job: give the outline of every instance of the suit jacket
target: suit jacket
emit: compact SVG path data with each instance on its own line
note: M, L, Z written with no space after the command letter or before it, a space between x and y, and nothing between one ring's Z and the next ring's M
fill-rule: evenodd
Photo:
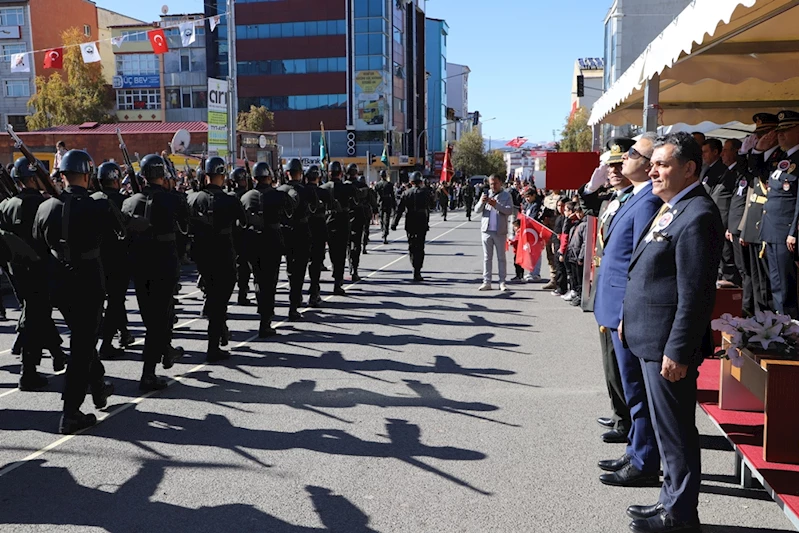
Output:
M476 213L482 213L481 226L481 231L485 233L488 229L490 220L490 212L495 209L497 213L497 228L496 232L498 236L506 236L508 232L508 217L513 211L513 201L510 193L503 189L498 193L489 192L489 197L497 199L497 204L494 208L489 204L485 202L485 196L481 195L479 200L474 209Z
M719 180L710 190L710 194L711 198L717 206L721 215L722 223L726 229L728 226L731 202L738 185L738 174L736 170L738 165L731 170L725 166L724 171Z
M624 298L627 282L627 274L631 257L638 239L651 222L652 218L662 205L662 201L652 193L651 183L626 201L613 218L605 233L605 245L595 285L596 294L594 302L594 314L598 324L613 329L617 329L620 321L622 302Z
M657 236L649 240L645 238L648 226L633 253L628 274L627 289L622 309L624 341L634 354L643 360L660 361L664 355L681 364L698 365L704 357L712 353L713 346L710 323L716 295L717 272L724 240L724 231L718 209L702 187L695 187L666 212L671 214L671 222L660 229Z
M729 169L723 163L720 157L715 163L708 167L704 172L701 179L702 184L706 186L706 191L711 191L721 180L724 173Z
M727 230L735 236L739 236L741 232L739 228L741 224L752 184L753 176L749 171L745 158L739 158L738 162L732 172L736 173L736 178L732 192L727 219Z

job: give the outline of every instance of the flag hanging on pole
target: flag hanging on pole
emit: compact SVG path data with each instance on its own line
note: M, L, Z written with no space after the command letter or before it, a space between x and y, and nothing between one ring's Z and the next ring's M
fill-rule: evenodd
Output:
M320 122L321 135L320 144L320 161L323 167L327 167L328 154L326 144L325 134L324 127L324 123Z
M63 69L63 48L54 48L46 51L44 57L44 63L43 67L46 69Z
M547 243L554 233L539 222L521 213L520 216L521 225L519 231L519 238L516 253L515 263L518 264L528 271L532 271L538 262Z
M384 149L381 156L381 161L387 168L390 166L389 162L390 163L388 154L387 149L387 145L384 141Z
M189 21L191 22L186 22L179 25L179 29L182 41L182 46L187 47L194 43L196 39L196 34L195 25L193 21Z
M121 47L122 43L128 38L128 35L129 34L125 33L119 36L111 38L112 45L116 47Z
M92 63L101 61L101 57L96 42L88 42L80 45L82 58L85 64Z
M217 26L220 25L221 19L220 15L212 16L209 20L210 28L211 32L214 32Z
M168 52L169 50L166 39L163 29L150 30L152 31L147 32L148 37L151 43L153 50L154 54L162 54Z
M450 182L454 176L454 171L452 161L452 146L448 144L445 151L443 163L441 173L441 182Z
M16 54L11 54L11 62L10 71L13 73L18 73L31 72L30 68L29 57L28 53L20 53Z

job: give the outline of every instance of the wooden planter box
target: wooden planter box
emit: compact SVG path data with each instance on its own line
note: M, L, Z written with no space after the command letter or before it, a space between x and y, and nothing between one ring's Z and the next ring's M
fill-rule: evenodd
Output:
M765 412L763 459L770 462L799 464L799 382L799 360L780 358L771 354L759 354L746 349L740 351L743 358L743 365L739 368L734 367L728 359L721 359L721 368L719 398L719 408L728 410ZM729 346L728 336L724 335L722 341L722 348Z

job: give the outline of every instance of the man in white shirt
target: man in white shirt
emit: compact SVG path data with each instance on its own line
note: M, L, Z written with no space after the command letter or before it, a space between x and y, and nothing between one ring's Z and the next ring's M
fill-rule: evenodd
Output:
M498 267L499 287L502 292L507 290L506 283L507 267L505 243L508 235L508 218L513 210L513 201L511 195L502 188L502 178L496 174L489 177L489 188L484 190L475 208L475 213L481 214L481 226L484 257L483 274L483 283L478 290L484 291L493 289L491 284L493 256L496 250Z

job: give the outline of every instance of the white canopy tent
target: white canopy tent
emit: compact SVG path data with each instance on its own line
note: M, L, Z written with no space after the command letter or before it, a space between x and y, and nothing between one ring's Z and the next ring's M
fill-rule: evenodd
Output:
M799 29L799 0L695 0L662 32L594 105L588 124L608 123L613 125L640 124L653 131L658 124L696 124L706 121L722 125L734 121L751 124L752 115L760 111L775 112L787 108L799 109Z

